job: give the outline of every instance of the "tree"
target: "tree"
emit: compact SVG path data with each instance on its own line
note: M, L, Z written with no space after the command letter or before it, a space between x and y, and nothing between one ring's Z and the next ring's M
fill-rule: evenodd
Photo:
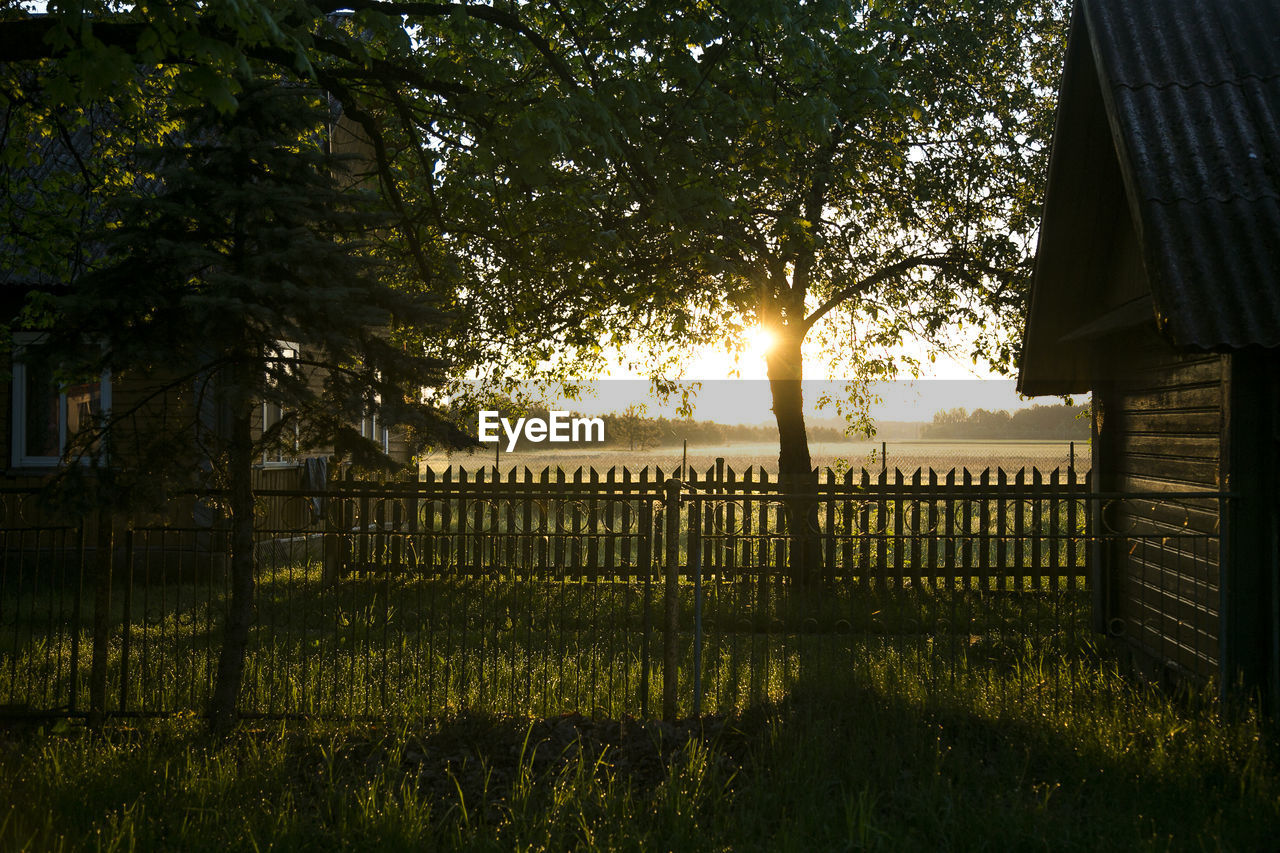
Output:
M136 154L137 180L97 208L109 226L98 238L101 258L65 292L40 299L46 310L45 342L33 351L67 375L108 370L120 377L151 375L170 422L130 430L130 447L112 440L139 406L119 408L96 430L82 433L80 450L109 455L110 464L93 470L92 489L126 505L161 482L224 486L231 525L231 601L210 713L215 726L225 728L233 718L254 598L252 464L263 448L280 442L287 429L303 449L326 447L367 467L388 464L381 450L354 427L366 413L376 410L384 423L404 426L421 442L457 437L457 431L421 400L421 388L439 379L442 363L400 345L396 330L407 324L420 331L440 324L440 313L420 295L391 285L385 254L368 236L384 221L370 195L343 184L344 163L320 146L330 107L322 92L261 77L241 82L236 107L226 113L201 103L169 115L178 131L164 144ZM263 400L277 403L285 415L256 439L252 417ZM79 466L67 468L81 490L90 485Z
M754 0L738 3L672 3L659 14L646 5L557 7L543 16L572 37L570 101L587 91L597 113L573 134L539 134L554 156L527 165L500 140L530 138L536 113L522 112L512 124L496 120L474 144L444 157L442 189L457 220L447 234L477 285L465 303L470 327L507 332L500 343L507 362L535 367L550 358L549 339L570 352L570 371L598 361L601 345L641 339L653 349L651 361L757 322L774 334L767 365L779 433L781 482L796 495L812 492L814 483L803 414L803 344L811 338L842 347L851 376L861 381L895 373L895 347L913 333L941 346L948 328L967 322L979 332L975 352L1002 366L1012 362L1036 224L1067 8L1060 0L965 0L944 5L908 0L859 3ZM798 576L815 576L819 567L814 503L791 501L793 568Z
M648 449L656 444L659 436L657 427L651 419L645 417L643 407L635 404L627 407L622 413L610 416L606 419L609 424L608 437L613 441L625 446L632 451Z
M426 286L453 289L458 323L452 333L422 342L493 371L542 370L570 379L602 364L603 346L638 338L651 346L648 363L660 370L690 346L759 323L775 333L768 366L779 432L781 481L797 495L811 490L811 466L802 408L803 344L848 329L849 373L861 381L894 371L893 347L909 332L940 341L948 327L963 320L979 329L978 351L1006 365L1015 349L1007 318L1020 307L1038 202L1065 11L1062 0L961 0L944 7L918 0L705 3L501 5L401 2L218 2L144 5L123 16L107 16L113 5L53 4L54 19L5 21L0 28L0 59L56 58L67 77L120 92L139 61L172 67L177 89L229 109L239 91L232 70L247 60L309 76L336 95L369 136L379 183L397 215L397 232ZM814 574L813 506L791 502L797 572Z
M439 278L439 257L431 254L429 217L425 223L410 215L402 194L401 161L430 164L429 146L442 142L434 127L442 115L452 119L451 132L483 121L490 106L518 96L503 91L513 82L567 74L548 41L513 11L478 3L435 3L370 0L184 0L136 5L112 0L50 0L46 14L34 15L12 2L0 8L0 106L6 107L0 156L9 167L31 157L28 140L60 123L68 130L83 125L87 107L109 101L119 117L136 113L156 97L156 81L162 81L166 97L211 104L224 113L234 108L244 82L259 73L314 82L343 102L346 115L368 135L372 153L370 168L397 217L396 226L419 278L427 282ZM481 56L475 46L501 46Z
M226 488L232 528L231 605L210 712L215 726L223 729L233 718L254 591L250 466L257 451L296 424L302 447L328 445L367 465L386 458L351 425L373 407L385 424L407 426L418 440L456 443L462 435L421 401L421 387L439 379L441 362L424 352L451 292L426 227L407 215L392 140L414 140L452 97L468 94L467 84L428 76L400 17L371 2L354 15L334 15L334 3L225 1L143 5L120 11L115 3L51 3L48 16L30 17L7 6L0 27L0 104L6 108L2 150L10 201L41 214L20 219L28 227L11 246L33 281L57 285L28 292L16 325L46 333L26 358L48 364L63 379L110 369L115 376L157 373L167 412L183 397L188 415L138 435L137 446L126 449L110 441L135 409L123 409L80 436L68 455L110 456L111 466L63 469L75 492L115 507L164 496L166 483L209 485L208 469ZM363 163L394 217L373 217L365 177L322 151L335 93L348 120L362 130L371 156ZM412 4L444 34L464 42L474 20L511 30L536 52L542 42L509 13L483 7ZM278 403L288 414L255 444L249 414L261 399ZM303 357L282 341L299 341L315 355ZM447 65L455 58L437 44L435 59Z

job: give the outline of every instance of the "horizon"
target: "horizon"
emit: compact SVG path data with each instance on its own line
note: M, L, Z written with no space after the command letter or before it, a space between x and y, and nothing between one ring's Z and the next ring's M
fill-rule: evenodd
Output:
M648 379L599 379L580 384L580 395L530 395L550 409L562 409L585 415L620 414L632 405L641 406L644 417L680 420L681 390L690 390L691 419L730 425L760 426L774 424L768 380L762 379L690 379L677 383L677 392L664 396L656 393ZM869 392L880 400L868 408L872 422L930 423L937 413L957 408L1013 412L1041 405L1065 405L1062 397L1021 398L1012 379L914 379L870 383ZM833 399L842 394L849 380L829 379L805 379L802 384L805 399L804 416L809 425L820 425L822 421L841 419ZM1088 404L1088 395L1072 399L1072 404Z

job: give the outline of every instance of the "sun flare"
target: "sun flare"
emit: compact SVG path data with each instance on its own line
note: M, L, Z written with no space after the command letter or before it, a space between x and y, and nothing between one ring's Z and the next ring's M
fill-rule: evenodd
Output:
M774 344L775 336L773 332L761 326L754 326L745 331L746 352L750 355L761 358L765 357Z

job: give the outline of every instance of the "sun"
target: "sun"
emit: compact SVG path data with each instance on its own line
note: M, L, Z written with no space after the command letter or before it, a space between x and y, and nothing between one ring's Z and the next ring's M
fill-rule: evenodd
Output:
M744 336L746 353L757 358L764 358L772 348L775 342L775 336L772 331L762 326L754 326L745 330Z

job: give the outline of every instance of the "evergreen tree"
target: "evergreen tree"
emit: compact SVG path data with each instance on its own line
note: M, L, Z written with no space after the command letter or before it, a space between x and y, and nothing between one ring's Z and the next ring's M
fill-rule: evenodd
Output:
M265 79L244 79L235 108L226 112L205 104L190 105L167 117L174 130L165 144L139 153L130 182L104 211L112 221L101 236L104 259L66 293L44 303L56 319L41 350L66 375L109 369L114 376L150 377L166 421L143 418L145 400L115 410L98 430L82 433L80 450L111 462L95 470L94 485L124 504L157 497L157 485L218 485L224 487L230 519L232 600L211 711L216 726L231 722L239 687L254 593L252 466L263 449L296 438L301 450L332 447L338 455L366 467L388 467L391 461L355 425L374 410L384 425L405 427L414 445L459 439L460 433L423 402L423 388L439 378L442 365L400 342L397 331L410 324L418 334L439 324L441 316L428 296L395 280L391 241L372 195L359 189L350 159L336 156L325 142L331 103L315 90ZM279 405L284 417L258 437L253 417L264 400ZM129 436L128 445L110 440L116 433Z

